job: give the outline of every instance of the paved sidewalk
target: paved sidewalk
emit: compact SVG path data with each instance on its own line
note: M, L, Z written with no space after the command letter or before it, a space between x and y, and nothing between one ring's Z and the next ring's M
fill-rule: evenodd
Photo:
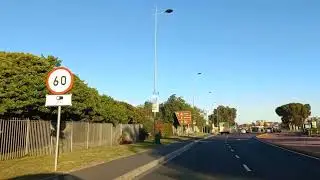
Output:
M106 163L73 172L68 175L60 176L48 179L46 180L71 180L75 179L80 180L111 180L116 178L128 172L159 158L168 154L176 150L181 148L194 140L202 138L194 138L191 140L182 141L164 146L160 145L154 149L128 157L119 159Z
M266 135L258 136L259 139L285 148L299 152L313 156L320 157L320 137L316 137L296 136L289 136L278 134L264 134Z

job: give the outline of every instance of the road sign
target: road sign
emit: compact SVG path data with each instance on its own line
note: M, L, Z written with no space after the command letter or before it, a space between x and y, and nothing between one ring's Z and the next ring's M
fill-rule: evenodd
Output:
M47 77L46 84L47 88L51 94L59 95L64 94L68 92L72 89L73 85L74 77L71 71L68 69L64 67L56 67L50 72L49 73Z
M152 112L159 112L159 106L158 97L154 95L152 98Z
M59 141L60 129L61 107L62 106L71 105L71 94L67 95L64 94L68 92L73 88L74 77L71 71L68 69L64 67L57 67L50 71L49 73L46 80L46 86L49 91L49 92L54 95L47 95L46 98L46 102L45 106L58 106L57 123L56 143L55 156L55 171L57 171L58 159Z
M189 111L179 111L175 112L175 114L178 120L181 125L188 125L192 123L192 119L191 112Z
M69 94L65 95L46 95L46 101L45 106L72 106L72 102L71 100L72 94Z

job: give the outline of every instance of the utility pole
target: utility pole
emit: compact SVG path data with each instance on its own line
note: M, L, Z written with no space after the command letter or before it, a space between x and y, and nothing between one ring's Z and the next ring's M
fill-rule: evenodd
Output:
M153 131L155 137L156 131L156 113L159 112L159 106L158 99L159 93L157 90L157 65L158 61L157 56L157 42L158 24L158 15L161 14L165 13L169 14L173 12L173 10L171 9L167 9L164 11L158 11L158 9L156 5L154 15L155 17L154 22L155 20L154 29L154 79L153 96L153 104L152 111L154 116Z

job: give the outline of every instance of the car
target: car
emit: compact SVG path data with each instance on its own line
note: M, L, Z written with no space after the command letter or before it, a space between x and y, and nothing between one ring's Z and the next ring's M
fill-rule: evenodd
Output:
M241 129L241 133L243 134L247 133L245 129Z
M267 128L266 131L267 133L271 133L272 132L271 128Z

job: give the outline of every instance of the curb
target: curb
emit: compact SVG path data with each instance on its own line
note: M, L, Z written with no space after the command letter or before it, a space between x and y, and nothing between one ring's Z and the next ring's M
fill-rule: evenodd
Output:
M132 179L138 176L155 167L161 164L168 162L176 157L180 155L184 152L188 150L194 145L200 141L201 139L199 140L196 140L188 144L183 147L172 152L162 157L152 161L131 171L116 178L113 180L127 180ZM210 135L203 138L202 139L207 139L210 137L212 137L212 135Z
M292 153L300 155L306 157L311 158L316 160L320 160L320 158L316 156L315 157L312 153L304 152L306 151L301 151L281 145L269 142L262 140L256 137L255 138L256 140L260 142L268 145L271 146L287 151Z

